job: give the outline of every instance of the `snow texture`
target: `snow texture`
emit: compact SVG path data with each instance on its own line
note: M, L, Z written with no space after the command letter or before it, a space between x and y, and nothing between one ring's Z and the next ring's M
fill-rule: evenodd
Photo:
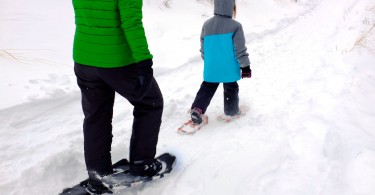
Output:
M144 0L144 23L151 51L154 56L154 73L164 95L165 105L157 153L171 152L177 156L177 163L172 173L163 179L126 190L117 194L200 195L339 195L375 195L375 2L371 0L237 0L238 11L237 20L243 24L254 77L240 81L240 104L248 106L249 110L246 116L227 124L211 119L208 126L192 136L180 136L176 130L188 117L187 112L202 81L203 64L199 51L199 38L202 25L213 13L212 0ZM22 195L58 194L64 188L77 183L87 177L83 156L82 122L83 118L80 102L80 93L76 83L71 55L74 32L74 16L71 1L51 0L1 0L0 13L0 123L0 195ZM113 130L114 138L112 148L113 161L128 157L128 148L132 119L132 106L120 96L116 96ZM206 114L212 119L223 113L223 96L221 88L215 96Z

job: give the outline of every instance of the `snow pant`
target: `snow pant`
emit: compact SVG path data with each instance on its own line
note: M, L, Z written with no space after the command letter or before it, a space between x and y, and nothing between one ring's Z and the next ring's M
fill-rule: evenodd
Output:
M130 162L139 161L152 162L155 156L163 109L163 98L161 92L157 83L153 76L152 61L148 59L147 63L138 63L123 67L115 68L100 68L83 65L76 63L74 67L78 85L80 87L82 96L82 107L85 118L83 123L84 143L84 153L86 165L88 171L94 171L101 175L105 175L112 172L111 150L112 136L112 122L115 93L116 92L129 101L134 106L133 115L134 116L130 144Z
M224 113L227 115L232 115L232 116L238 113L239 109L239 96L238 98L239 88L237 82L232 82L230 83L223 83L224 93ZM220 83L214 83L203 81L194 101L191 108L197 107L201 109L203 114L205 113L210 103L212 98L214 95Z

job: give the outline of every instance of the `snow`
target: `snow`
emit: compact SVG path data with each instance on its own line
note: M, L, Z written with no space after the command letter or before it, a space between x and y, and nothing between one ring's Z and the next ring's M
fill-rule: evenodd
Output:
M122 194L143 194L188 195L193 194L316 195L375 195L375 69L375 2L371 0L299 0L238 0L238 20L243 26L252 63L253 78L239 81L240 89L240 103L251 108L246 116L227 124L214 119L223 112L222 89L218 90L207 112L210 118L208 126L192 136L180 136L176 130L188 117L187 112L202 81L202 62L199 51L199 39L201 27L204 21L212 16L213 8L210 0L144 0L144 23L151 51L154 56L155 75L164 96L165 105L157 153L170 152L177 156L177 163L172 173L163 179L117 193ZM83 155L82 120L83 116L80 105L80 93L76 84L71 53L74 30L74 14L70 1L48 0L2 0L0 10L0 100L0 194L8 195L31 194L57 194L64 188L75 184L86 177ZM116 96L112 151L113 162L127 157L132 118L132 107L121 96Z

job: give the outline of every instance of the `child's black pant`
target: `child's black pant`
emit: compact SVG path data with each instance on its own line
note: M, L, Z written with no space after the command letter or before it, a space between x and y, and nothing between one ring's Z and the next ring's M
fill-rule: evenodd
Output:
M132 162L141 160L146 161L152 161L155 156L163 109L163 98L158 85L153 76L152 62L144 64L135 64L118 68L99 68L77 64L75 64L75 72L82 96L82 108L85 116L83 125L84 139L84 153L86 165L88 171L95 171L102 175L112 172L111 150L112 136L112 122L115 93L116 92L128 100L134 107L133 114L134 118L132 126L132 133L130 143L130 161ZM121 124L125 126L131 124Z
M237 82L232 82L230 83L223 83L224 93L224 114L229 115L233 116L239 112L239 96L238 98L239 88ZM191 108L197 107L201 109L203 114L204 113L205 113L211 101L211 100L215 93L220 83L214 83L203 81L194 101Z

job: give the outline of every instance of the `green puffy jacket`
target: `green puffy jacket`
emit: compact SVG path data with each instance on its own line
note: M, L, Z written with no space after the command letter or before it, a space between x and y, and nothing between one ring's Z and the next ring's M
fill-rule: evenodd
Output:
M76 30L74 39L73 54L74 61L81 64L105 68L110 68L121 67L148 59L152 59L148 46L142 22L142 0L73 0L73 4L75 13Z

